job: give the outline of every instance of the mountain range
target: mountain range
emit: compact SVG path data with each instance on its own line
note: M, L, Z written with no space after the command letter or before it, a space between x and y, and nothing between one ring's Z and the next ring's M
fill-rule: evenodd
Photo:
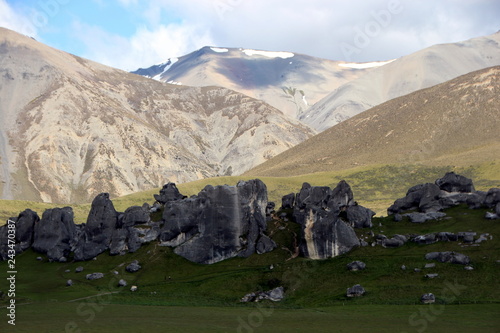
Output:
M438 85L396 98L363 112L328 129L251 170L246 174L254 176L290 176L318 172L349 169L355 167L387 165L421 164L431 166L456 166L467 167L500 161L500 70L500 65L473 72Z
M133 73L156 79L160 81L191 86L208 86L213 85L225 87L264 101L277 108L290 117L299 117L311 106L335 89L343 84L359 77L372 69L385 64L385 62L376 62L363 65L329 60L288 52L277 52L238 48L224 48L207 46L182 57L168 59L165 63L134 71Z
M49 47L31 38L0 27L0 193L2 199L22 199L61 203L86 202L99 193L108 192L114 197L161 186L169 181L181 183L209 177L244 174L283 176L344 169L362 165L420 163L447 165L475 165L498 159L498 85L498 67L472 72L500 64L500 32L459 43L436 45L399 59L366 63L351 63L321 59L299 54L238 48L204 47L187 55L130 73L102 65Z
M441 83L467 73L487 67L500 65L500 32L491 35L460 42L435 45L397 59L367 63L349 63L329 60L288 52L275 52L238 48L205 47L182 57L167 60L165 63L132 72L166 82L196 86L216 85L226 87L265 101L290 116L295 117L317 130L322 131L361 112L394 98Z
M191 87L166 84L106 66L51 48L30 38L2 28L0 32L0 135L1 188L2 198L33 200L63 203L85 201L101 192L110 192L113 197L159 186L169 181L184 182L220 175L239 174L314 135L314 131L263 102L226 88L216 87Z

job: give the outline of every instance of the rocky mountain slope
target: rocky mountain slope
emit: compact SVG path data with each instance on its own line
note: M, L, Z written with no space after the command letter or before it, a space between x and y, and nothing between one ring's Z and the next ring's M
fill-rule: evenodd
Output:
M500 67L496 66L467 74L441 84L394 99L375 107L349 119L321 133L249 171L248 176L286 176L306 174L322 171L341 170L361 166L418 164L446 166L476 166L482 163L490 163L499 160L500 146L500 96Z
M182 182L224 174L239 174L310 137L314 131L295 120L287 118L278 110L263 102L228 89L213 87L196 88L166 84L98 64L48 47L32 39L5 29L0 29L0 160L0 192L3 198L16 198L65 203L88 200L100 192L109 192L114 196L160 186L168 181Z
M376 68L362 76L346 83L336 89L301 115L299 119L316 129L322 131L363 111L397 97L441 83L467 73L488 67L500 65L500 31L489 36L474 38L463 42L446 44L439 44L400 58L384 66Z
M346 63L341 61L334 61L288 52L278 52L244 49L211 47L207 46L182 57L170 59L164 63L135 71L132 73L154 78L161 81L193 86L209 86L213 85L225 87L264 101L277 108L289 116L298 117L311 106L336 88L345 83L357 78L375 68L383 65L387 62L375 62L367 64Z

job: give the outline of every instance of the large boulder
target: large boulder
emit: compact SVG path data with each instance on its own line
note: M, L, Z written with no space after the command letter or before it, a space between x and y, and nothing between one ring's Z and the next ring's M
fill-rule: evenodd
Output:
M79 238L74 251L74 260L88 260L109 249L114 231L117 229L118 217L118 213L115 209L113 204L109 197L109 193L101 193L93 200L89 214L85 225Z
M163 215L164 224L159 235L160 245L175 247L174 252L193 262L209 264L236 256L247 257L254 253L270 250L270 243L265 234L266 224L267 189L265 184L259 180L252 180L248 181L241 181L235 186L206 186L198 195L180 200L170 201L165 204Z
M164 204L170 201L181 200L187 197L183 195L182 195L177 188L175 183L170 182L166 184L165 184L161 190L159 195L154 195L155 200L162 204Z
M430 183L425 183L427 184L422 184L411 187L407 192L405 197L396 200L393 205L388 208L388 214L390 215L398 213L409 210L434 210L437 208L434 202L438 201L441 191L437 185Z
M63 208L59 208L47 209L43 214L41 220L36 222L34 225L34 235L32 247L34 251L46 254L50 260L59 261L65 261L73 248L77 229L74 223L74 215L71 207L65 207Z
M31 246L33 242L34 226L40 219L36 212L29 209L24 210L26 211L21 212L17 218L9 219L15 222L15 250L16 254L21 253L27 249ZM6 224L0 227L0 260L7 260L8 250L9 249L8 245L8 225Z
M491 208L495 207L499 202L500 204L500 188L491 188L486 194L484 200L484 205Z
M151 222L149 210L147 206L131 206L123 214L118 215L117 228L113 231L110 246L110 254L112 255L130 253L137 251L142 244L156 240L160 232L161 226L161 222Z
M352 206L348 206L346 210L346 214L347 220L350 225L355 228L372 228L372 217L376 214L372 210L356 204Z
M436 180L434 184L430 183L422 184L411 187L408 191L405 197L396 200L388 209L388 215L401 213L402 211L415 210L425 213L434 213L459 204L466 204L472 208L479 208L484 205L489 203L489 207L494 207L497 201L496 196L500 199L500 191L497 195L496 189L490 189L489 195L479 191L475 191L472 180L466 177L450 172L443 177Z
M291 193L282 197L282 202L281 209L291 209L294 207L295 201L295 193Z
M435 183L440 189L449 192L457 192L470 193L475 191L475 189L472 180L464 176L458 175L453 172L447 172L445 176L436 180Z
M301 190L296 196L296 203L294 207L294 214L295 221L301 225L301 239L299 247L301 254L306 257L313 259L323 259L337 256L349 251L354 247L360 245L360 242L351 226L340 218L339 214L348 210L348 207L354 205L352 192L349 186L345 181L341 181L336 188L332 190L328 187L314 187L307 183L304 183Z

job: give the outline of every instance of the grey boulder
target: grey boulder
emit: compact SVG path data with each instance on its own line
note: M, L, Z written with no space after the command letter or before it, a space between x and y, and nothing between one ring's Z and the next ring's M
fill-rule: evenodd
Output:
M346 295L348 297L359 297L364 295L366 291L365 290L361 285L357 284L350 288L347 288Z
M74 215L71 207L65 207L63 208L59 208L47 209L43 214L41 220L36 222L34 225L34 234L32 247L34 251L41 253L46 254L49 259L55 261L62 261L64 262L69 255L74 245L74 241L77 230L73 221Z
M434 252L428 253L425 255L425 259L428 260L437 260L438 262L445 263L451 263L455 264L468 265L470 262L470 258L467 256L463 254L455 252L449 251L445 251L447 252Z
M256 252L267 251L274 247L274 243L264 235L267 227L266 222L267 191L266 185L261 181L257 179L248 181L241 181L235 186L206 186L198 195L180 200L170 201L165 204L163 215L164 224L159 235L160 245L173 247L175 253L191 261L198 263L210 264L237 256L247 257Z
M354 271L363 270L366 268L366 264L364 262L358 261L354 261L348 264L347 265L347 269L350 271Z
M91 273L86 275L86 279L89 280L93 280L100 279L104 277L104 274L99 272L95 273Z
M112 239L113 233L117 227L118 217L118 213L115 209L113 204L109 197L109 193L102 193L94 198L86 223L79 238L74 251L74 259L78 261L83 260L89 260L95 257L105 251L108 250Z

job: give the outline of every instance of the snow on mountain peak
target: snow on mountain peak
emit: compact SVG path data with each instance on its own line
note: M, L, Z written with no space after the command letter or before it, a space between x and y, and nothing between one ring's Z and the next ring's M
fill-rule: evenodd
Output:
M294 56L294 53L288 52L276 51L278 52L272 51L264 51L249 49L245 49L241 51L246 54L248 56L258 55L263 56L270 58L276 58L278 57L284 59L290 58Z
M210 47L211 50L218 53L224 53L229 51L230 50L226 48Z
M393 60L385 61L374 62L358 63L343 63L339 64L339 66L344 67L358 69L363 69L368 68L379 67L387 64L392 62L397 59L391 59Z

